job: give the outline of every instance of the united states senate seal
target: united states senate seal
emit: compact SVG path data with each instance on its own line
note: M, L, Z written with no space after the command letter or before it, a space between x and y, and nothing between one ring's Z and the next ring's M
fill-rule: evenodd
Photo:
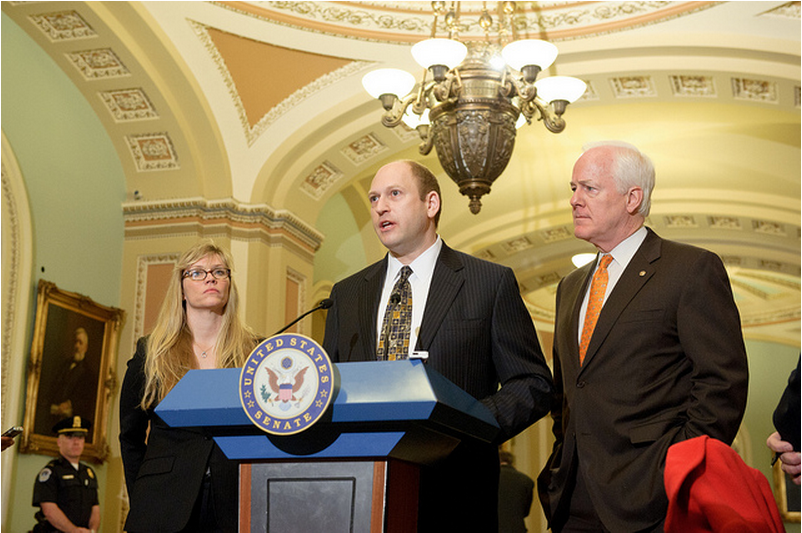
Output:
M312 339L300 334L288 333L267 338L253 349L242 369L239 382L240 400L247 415L254 424L266 432L275 435L291 435L304 431L317 422L325 412L330 403L334 385L334 380L332 364L324 349Z

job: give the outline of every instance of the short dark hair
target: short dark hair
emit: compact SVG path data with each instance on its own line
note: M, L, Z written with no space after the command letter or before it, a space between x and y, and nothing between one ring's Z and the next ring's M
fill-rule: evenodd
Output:
M412 160L403 160L407 165L418 184L420 199L425 200L427 194L432 191L436 192L440 201L440 206L434 218L435 226L438 226L442 208L442 197L438 180L432 172L427 167L416 161Z

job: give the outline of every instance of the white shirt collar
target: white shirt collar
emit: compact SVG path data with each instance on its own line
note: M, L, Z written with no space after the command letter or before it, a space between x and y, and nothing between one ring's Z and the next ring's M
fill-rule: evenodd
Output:
M648 233L645 227L641 226L638 230L618 244L610 253L616 263L620 266L623 271L626 267L645 239Z
M430 281L443 244L439 234L435 242L409 265L413 272L413 275L426 282L427 286ZM404 265L397 259L388 253L388 263L386 281L390 281L394 282L398 277L401 269Z

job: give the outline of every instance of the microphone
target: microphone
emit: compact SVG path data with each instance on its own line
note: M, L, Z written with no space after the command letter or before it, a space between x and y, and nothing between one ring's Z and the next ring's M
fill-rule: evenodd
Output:
M382 333L382 337L384 340L384 351L383 356L386 357L389 348L390 342L390 334L391 320L386 320L383 327ZM389 301L390 307L387 309L385 314L388 312L394 311L395 307L399 304L401 300L401 296L398 292L394 292L389 296Z
M282 333L310 314L318 310L323 309L328 309L333 306L334 301L330 298L326 298L321 301L317 306L306 312L301 315L281 329L273 335L277 335Z

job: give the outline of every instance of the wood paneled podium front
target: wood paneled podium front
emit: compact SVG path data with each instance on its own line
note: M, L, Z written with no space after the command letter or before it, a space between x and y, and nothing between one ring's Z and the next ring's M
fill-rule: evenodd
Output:
M417 359L398 361L333 364L335 380L334 397L324 417L304 432L288 436L269 435L253 424L242 407L238 386L240 369L194 370L187 373L155 410L171 427L202 427L230 459L240 462L240 532L301 533L405 533L416 532L419 468L445 458L464 438L491 442L500 430L490 411L477 400Z

